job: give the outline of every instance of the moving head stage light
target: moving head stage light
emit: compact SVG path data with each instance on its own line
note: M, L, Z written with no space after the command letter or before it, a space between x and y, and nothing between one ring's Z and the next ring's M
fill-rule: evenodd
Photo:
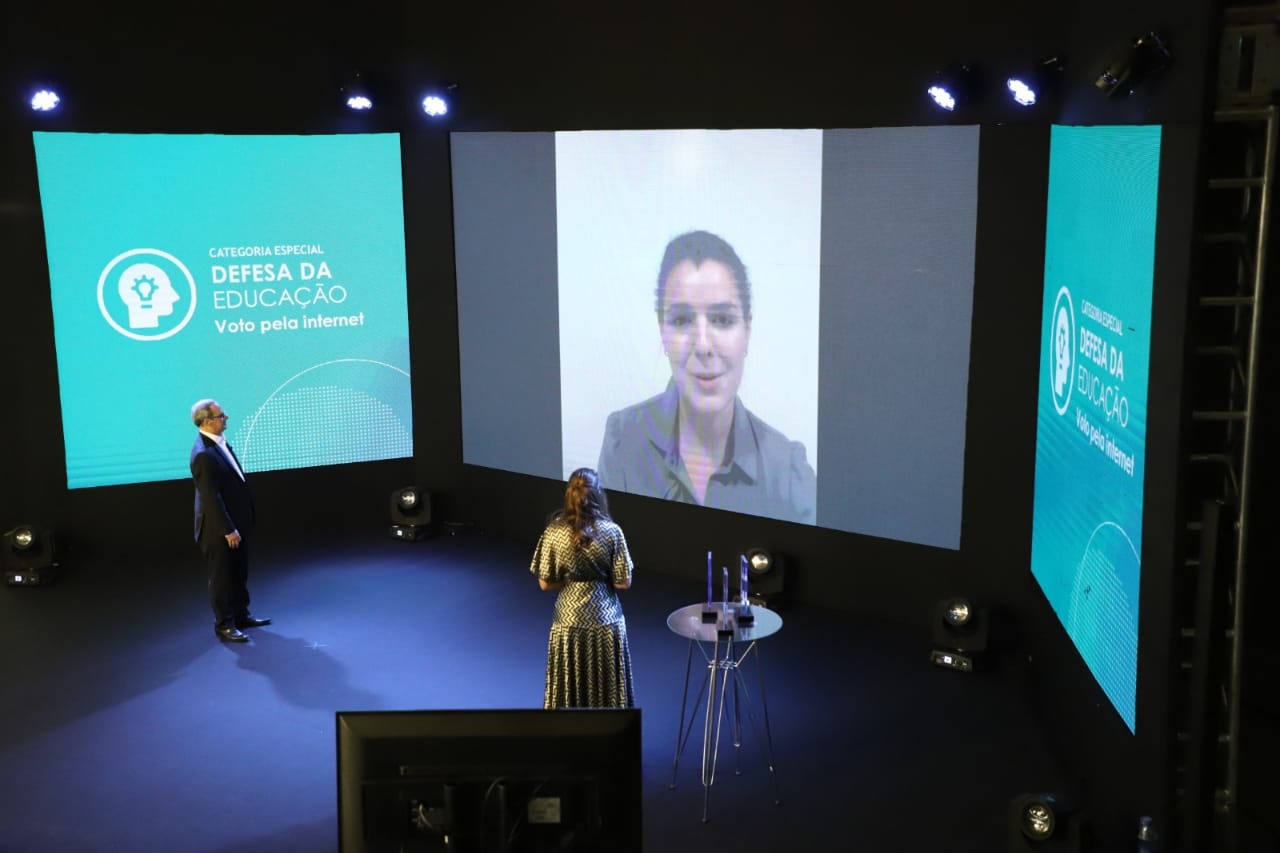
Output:
M391 534L393 538L414 542L431 534L431 505L430 494L413 485L394 490L390 495Z
M35 525L21 524L4 533L4 552L5 576L8 584L26 586L50 583L56 578L58 570L52 533Z

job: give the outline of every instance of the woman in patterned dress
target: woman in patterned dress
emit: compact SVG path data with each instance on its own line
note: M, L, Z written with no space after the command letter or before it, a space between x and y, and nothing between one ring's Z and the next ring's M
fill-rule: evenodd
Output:
M558 590L548 647L544 700L545 708L596 707L634 707L634 692L626 624L617 590L630 588L633 565L621 527L613 522L595 470L582 467L571 474L565 492L565 504L541 534L530 567L542 590Z

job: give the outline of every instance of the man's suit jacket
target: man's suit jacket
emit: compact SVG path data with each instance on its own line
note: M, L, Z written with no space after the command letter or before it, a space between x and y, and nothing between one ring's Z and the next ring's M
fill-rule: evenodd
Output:
M194 538L203 548L224 541L224 536L237 529L243 537L248 537L254 524L255 513L251 493L247 483L240 477L214 441L203 434L198 434L191 453L190 468L195 486L194 509Z

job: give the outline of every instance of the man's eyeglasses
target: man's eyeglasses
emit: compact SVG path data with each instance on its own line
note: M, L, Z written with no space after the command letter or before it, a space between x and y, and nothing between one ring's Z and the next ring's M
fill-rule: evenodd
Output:
M207 416L206 420L226 420L228 415L224 412L219 414Z

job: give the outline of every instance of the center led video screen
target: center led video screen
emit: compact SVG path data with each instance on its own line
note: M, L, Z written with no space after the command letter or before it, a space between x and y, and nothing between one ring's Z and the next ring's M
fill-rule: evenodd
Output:
M190 418L191 405L201 398L216 398L230 415L226 436L250 472L407 457L413 453L400 141L396 134L294 136L34 133L34 141L49 268L68 488L77 488L186 478L196 429Z
M597 468L607 489L951 549L959 548L976 229L979 132L977 127L526 132L455 132L451 136L464 462L558 480L582 466Z

